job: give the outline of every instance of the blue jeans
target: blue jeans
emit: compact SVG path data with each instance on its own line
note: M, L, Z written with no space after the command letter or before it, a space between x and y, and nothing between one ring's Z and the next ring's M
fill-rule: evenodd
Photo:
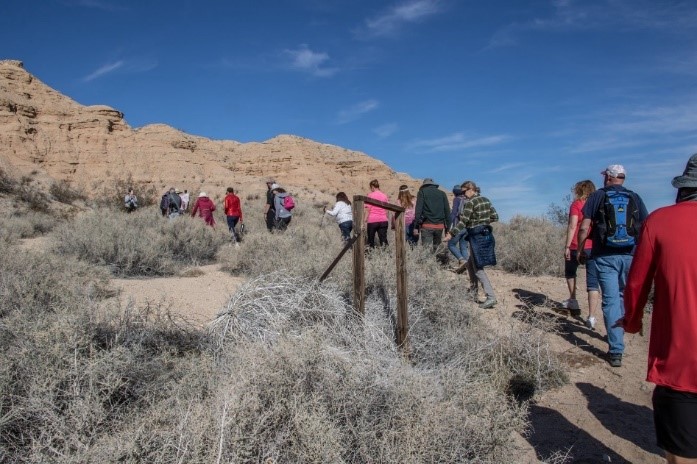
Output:
M339 226L342 236L343 241L349 240L351 232L353 228L353 222L354 221L350 220L349 221L345 221L339 224Z
M609 354L622 354L624 350L624 328L615 326L617 321L624 316L624 310L623 295L632 259L632 255L607 255L594 257L602 296L602 308L604 320L607 329L609 349Z
M448 248L455 257L459 260L468 260L469 254L468 248L467 233L467 229L463 229L458 235L454 236L449 240L448 244Z
M228 224L228 228L231 234L235 241L239 241L239 236L238 238L236 231L235 233L235 228L239 220L239 216L226 216L227 224Z

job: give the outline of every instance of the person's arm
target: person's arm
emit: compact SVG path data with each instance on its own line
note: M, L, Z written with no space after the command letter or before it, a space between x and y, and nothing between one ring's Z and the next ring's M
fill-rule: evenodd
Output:
M570 246L573 240L577 224L578 226L578 215L574 214L570 214L568 219L566 239L564 251L564 255L566 260L570 260L571 254L570 250ZM583 250L583 248L579 248L579 250Z
M418 235L421 223L421 217L423 210L423 193L421 189L417 192L417 197L415 209L415 215L413 231L413 235Z
M332 216L336 217L339 212L341 208L341 206L339 202L336 202L332 210L327 210L325 207L325 213Z
M490 213L489 222L491 223L500 221L499 220L499 216L496 210L492 204L490 203Z
M636 333L642 331L643 310L647 302L654 278L656 268L653 238L647 223L642 228L641 238L636 248L628 276L624 293L625 316L622 322L625 331L629 333Z
M588 237L591 224L591 219L587 217L584 217L579 228L578 237L577 235L578 250L585 250L585 243ZM584 253L578 253L577 258L580 262L584 257Z
M442 196L444 205L445 217L445 221L444 223L446 232L448 230L449 230L452 224L451 215L450 203L447 198L447 197L444 193Z

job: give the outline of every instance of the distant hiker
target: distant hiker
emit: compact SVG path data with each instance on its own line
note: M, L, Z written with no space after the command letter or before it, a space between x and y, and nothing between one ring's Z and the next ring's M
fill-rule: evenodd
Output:
M197 211L200 218L202 218L207 225L214 227L215 223L213 213L216 209L215 204L207 195L205 192L200 192L192 210L191 216L195 218Z
M565 276L570 298L562 302L563 306L570 310L571 314L577 316L581 315L579 304L576 298L576 278L579 261L585 261L586 271L586 286L588 294L589 311L586 326L591 329L595 328L596 321L595 316L599 307L600 298L598 278L594 260L591 257L592 240L587 239L583 251L578 250L578 231L584 218L582 210L589 195L597 189L591 180L584 180L576 183L573 190L575 198L570 206L564 252L565 266ZM585 257L579 260L579 253Z
M590 231L592 234L592 247L591 254L596 266L602 297L602 311L607 332L609 349L608 354L609 362L612 367L621 367L624 348L624 329L617 323L624 315L623 299L625 286L635 244L639 236L641 224L647 216L647 211L643 201L637 194L623 187L626 175L625 168L621 165L610 165L600 173L604 176L604 187L592 193L588 198L582 210L583 217L578 234L578 248L583 250ZM579 254L579 259L583 260L583 254Z
M276 220L276 213L274 207L274 190L280 186L272 179L267 179L266 184L267 188L266 197L266 202L264 207L264 211L267 229L270 233L274 229Z
M292 218L292 213L290 209L287 209L288 206L284 200L291 195L284 189L282 187L276 186L272 191L274 194L274 200L275 222L275 228L280 231L285 231L290 223Z
M372 205L365 203L365 210L367 237L368 247L375 248L375 235L377 235L381 246L388 246L387 234L389 222L388 221L388 211L381 207ZM389 203L389 197L379 189L379 183L377 179L372 179L369 184L370 192L366 197L385 203Z
M497 303L494 290L484 269L485 265L496 265L495 244L491 223L498 221L499 217L497 212L488 198L481 196L479 187L472 181L466 181L461 187L463 193L468 200L461 211L459 222L451 228L444 238L448 240L460 233L463 228L467 228L467 237L470 244L471 252L467 265L471 286L469 291L473 298L477 300L478 288L480 282L486 295L485 301L479 304L479 308L486 309L494 307Z
M657 384L653 393L653 412L658 446L665 450L668 463L697 463L697 248L694 236L697 229L697 154L693 154L689 160L682 176L674 177L672 184L677 190L676 204L656 210L645 219L629 273L624 297L625 313L622 327L629 333L641 332L644 310L653 284L654 291L648 359L647 381Z
M231 234L232 241L237 245L239 241L240 237L236 230L237 223L243 223L243 219L240 198L234 194L234 189L228 186L226 195L223 202L224 210L229 230Z
M124 201L125 208L128 213L130 213L136 210L138 206L137 202L138 202L136 195L134 194L134 190L131 188L125 196Z
M451 212L449 202L445 193L441 191L431 178L426 178L419 189L417 196L415 211L416 224L414 230L414 235L421 235L421 242L423 246L431 246L434 253L442 242L443 232L448 230L451 226L450 217Z
M188 209L189 204L190 200L190 196L187 189L185 189L183 193L180 195L181 201L181 207L182 211L187 211Z
M168 218L173 219L179 216L181 209L181 199L177 193L175 188L171 187L168 192L163 195L161 200L160 207L163 216L170 217Z
M398 200L399 204L405 209L404 216L406 240L410 245L414 245L418 243L418 236L414 235L415 219L415 207L416 199L407 185L404 184L399 187Z
M469 254L467 235L467 228L463 228L458 235L453 236L448 242L448 248L453 255L457 259L457 263L452 270L458 273L464 272L466 268ZM450 224L457 224L459 221L459 215L464 206L465 202L468 201L467 197L463 194L461 185L455 185L452 190L454 197L450 217Z
M341 232L342 238L345 241L349 239L353 226L353 221L351 204L345 192L340 192L336 194L336 202L332 210L325 209L324 213L334 217L338 225Z

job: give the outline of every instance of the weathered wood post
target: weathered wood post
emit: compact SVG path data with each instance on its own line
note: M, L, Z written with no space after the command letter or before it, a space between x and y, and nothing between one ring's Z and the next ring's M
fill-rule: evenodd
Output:
M353 270L354 310L363 317L365 311L365 274L364 270L365 250L365 239L362 232L364 217L364 202L360 196L354 196L353 201L353 211L354 230L360 233L359 239L354 242L353 249Z
M405 352L409 352L408 343L408 322L407 299L406 244L404 218L403 212L395 212L396 271L397 311L397 317L396 340L397 344L403 348Z

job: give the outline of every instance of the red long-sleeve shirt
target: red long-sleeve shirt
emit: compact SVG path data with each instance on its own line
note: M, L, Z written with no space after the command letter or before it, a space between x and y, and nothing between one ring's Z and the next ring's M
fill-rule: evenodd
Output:
M223 206L224 206L224 211L226 216L237 216L242 221L242 212L241 205L239 197L231 193L225 195Z
M697 230L697 201L686 201L654 211L644 222L639 243L635 251L624 294L625 314L624 328L628 333L636 333L641 329L643 312L652 284L655 281L655 294L649 347L647 381L681 391L697 393L697 242L694 237Z

